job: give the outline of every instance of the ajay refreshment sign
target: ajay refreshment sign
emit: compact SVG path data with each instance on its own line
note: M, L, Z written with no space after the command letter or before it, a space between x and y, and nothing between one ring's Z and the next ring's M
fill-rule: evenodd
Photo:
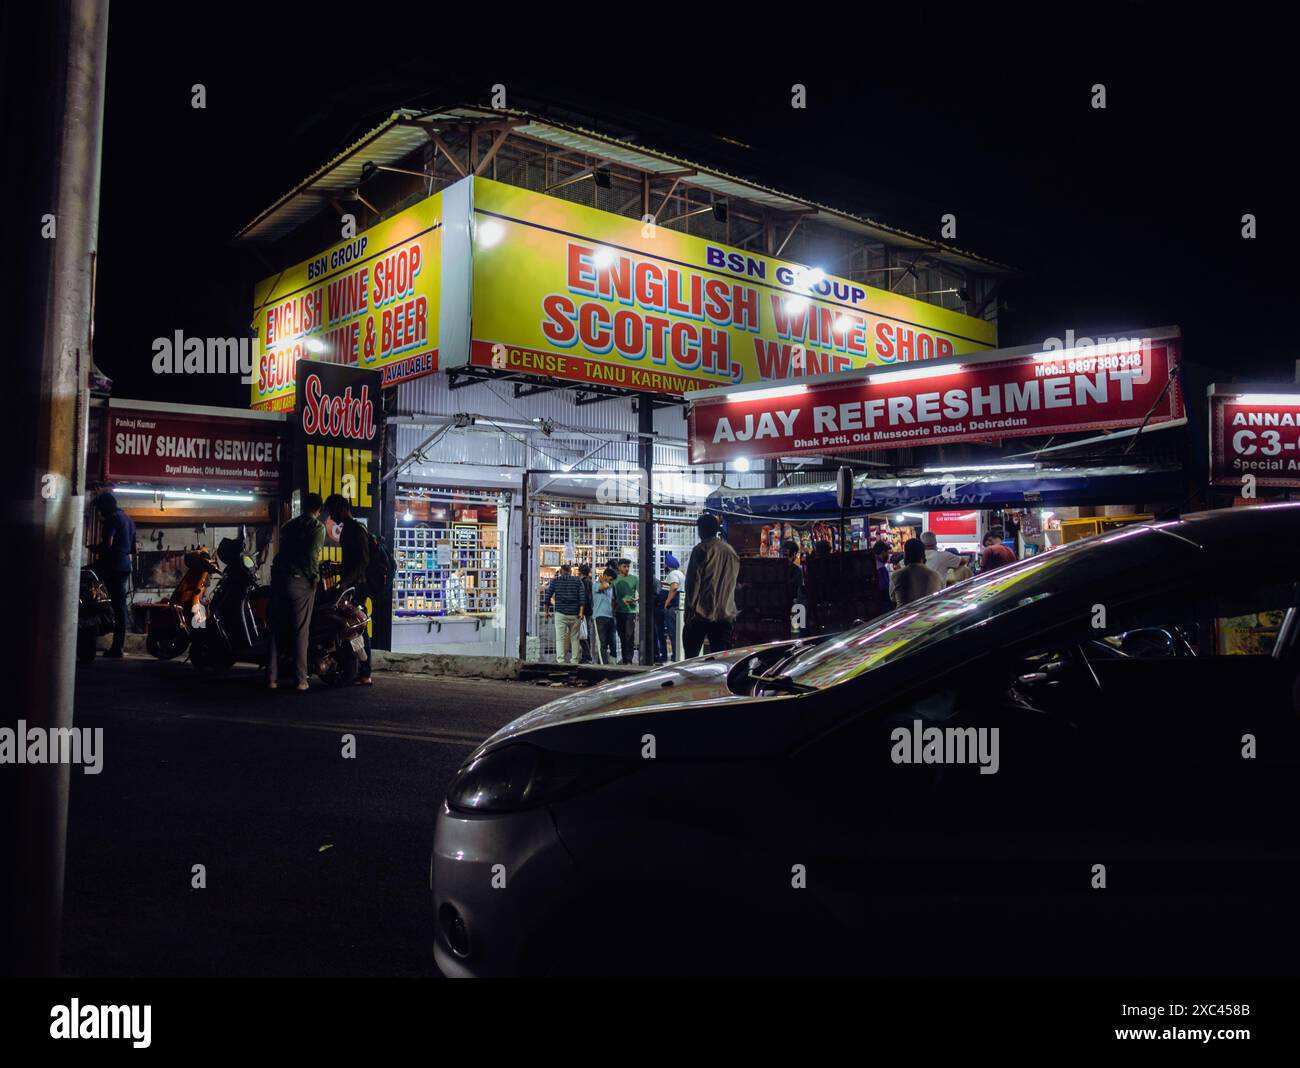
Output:
M1182 418L1183 408L1177 376L1178 340L1170 338L1138 339L1082 349L1010 355L997 353L942 360L898 370L878 370L780 387L733 391L719 390L691 394L689 429L692 462L877 449L1124 428Z

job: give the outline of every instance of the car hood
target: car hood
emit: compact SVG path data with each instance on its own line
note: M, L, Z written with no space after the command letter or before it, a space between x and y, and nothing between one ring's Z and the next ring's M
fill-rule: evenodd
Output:
M692 729L700 731L699 743L712 726L728 730L740 726L739 718L744 716L743 733L752 739L762 733L762 723L788 721L797 725L798 716L791 713L792 695L756 696L733 693L727 686L727 675L736 664L768 645L731 650L610 681L593 688L565 696L524 714L492 735L478 749L474 756L520 739L540 745L574 751L604 751L611 742L620 749L630 733L646 729L645 715L656 716L655 729L675 729L688 719ZM770 716L763 711L781 705L781 713ZM790 734L786 729L777 729L783 739Z

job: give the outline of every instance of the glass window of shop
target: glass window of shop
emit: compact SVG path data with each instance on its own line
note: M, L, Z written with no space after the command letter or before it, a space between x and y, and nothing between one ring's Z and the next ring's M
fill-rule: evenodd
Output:
M395 498L393 602L393 647L395 651L433 651L459 654L502 655L505 641L509 496L493 492L429 489L404 486Z

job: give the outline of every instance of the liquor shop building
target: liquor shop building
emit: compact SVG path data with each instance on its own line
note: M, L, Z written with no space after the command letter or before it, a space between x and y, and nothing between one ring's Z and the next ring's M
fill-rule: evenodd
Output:
M687 414L691 393L720 388L762 391L877 368L913 368L996 348L996 288L1009 269L973 253L748 182L627 140L618 133L504 109L459 106L395 114L255 217L237 237L274 268L254 287L252 309L260 348L249 402L256 412L284 412L294 405L295 368L304 359L382 371L383 433L380 524L396 559L391 605L393 650L548 659L554 656L554 628L547 619L546 586L560 570L627 559L641 584L638 660L650 662L655 581L671 556L684 563L696 539L694 523L712 494L776 488L783 469L758 451L704 459L691 455ZM347 488L320 483L321 495Z

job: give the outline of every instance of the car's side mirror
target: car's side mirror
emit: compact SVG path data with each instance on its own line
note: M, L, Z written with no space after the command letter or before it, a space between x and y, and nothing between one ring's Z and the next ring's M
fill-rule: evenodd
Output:
M1173 636L1169 631L1159 627L1145 627L1126 632L1121 636L1120 649L1125 656L1139 658L1159 658L1175 656L1175 644Z

